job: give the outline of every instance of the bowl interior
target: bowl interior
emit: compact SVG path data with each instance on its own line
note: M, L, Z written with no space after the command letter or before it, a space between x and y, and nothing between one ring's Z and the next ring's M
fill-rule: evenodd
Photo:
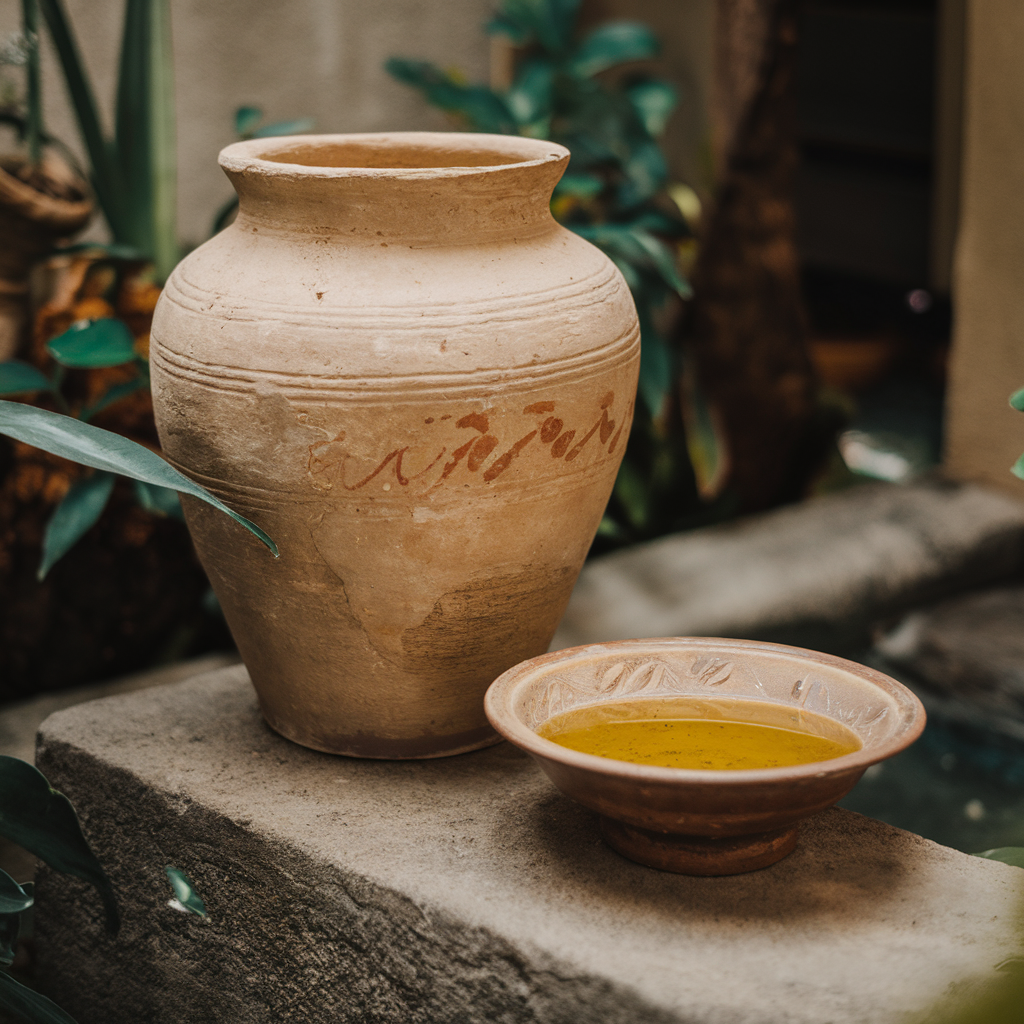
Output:
M628 641L570 649L522 663L501 676L488 692L487 709L493 724L513 742L554 757L559 746L537 735L537 730L555 715L606 702L674 698L682 707L704 708L707 714L717 717L732 699L765 703L765 724L799 723L800 711L813 712L844 726L858 736L862 749L835 760L846 764L853 760L870 763L891 755L916 738L924 724L924 711L916 697L900 683L867 667L817 652L752 641L687 638ZM653 769L660 772L683 769Z

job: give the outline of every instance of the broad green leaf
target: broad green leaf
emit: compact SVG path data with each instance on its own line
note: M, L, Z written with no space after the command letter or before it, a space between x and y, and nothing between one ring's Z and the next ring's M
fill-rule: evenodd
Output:
M528 125L542 118L546 118L550 111L555 68L549 60L534 58L524 62L513 86L506 95L506 104L520 126Z
M46 22L59 60L78 126L90 162L92 183L98 200L116 241L123 242L128 240L128 222L125 205L127 192L120 168L114 158L112 149L103 135L93 89L86 73L71 26L61 0L37 0Z
M392 58L386 62L386 69L396 79L420 89L431 103L445 110L463 116L475 130L501 134L517 134L517 124L508 106L500 96L485 87L461 84L452 74L426 62Z
M123 436L59 414L9 401L0 400L0 432L16 439L77 463L171 489L197 498L224 512L251 532L267 546L276 557L279 553L276 544L263 530L231 509L212 494L175 469L157 454Z
M524 46L529 40L532 33L529 29L506 17L499 14L485 25L485 31L491 35L505 35L515 46Z
M640 371L638 386L638 393L647 406L652 418L657 418L661 415L665 401L672 387L673 377L672 356L661 337L652 330L642 331Z
M36 577L42 581L55 563L66 554L99 519L108 501L116 478L110 473L100 471L73 484L50 518L44 534L42 559Z
M592 199L601 193L604 187L604 181L596 175L588 174L564 174L555 188L555 195L569 195L583 199Z
M6 972L0 971L0 1008L27 1024L76 1024L75 1020L49 999L18 982Z
M53 385L50 380L34 367L26 363L16 360L11 360L0 363L0 395L9 395L33 392L44 390L52 390Z
M1021 455L1011 468L1011 472L1020 479L1024 479L1024 455Z
M580 0L504 0L497 18L490 23L487 29L493 33L503 33L511 37L517 45L521 45L533 38L539 42L542 48L553 54L560 54L570 46Z
M93 320L80 320L47 344L47 350L60 365L72 368L99 368L120 365L136 359L133 336L124 322L112 317Z
M167 864L165 870L176 898L181 907L198 916L206 918L207 914L204 902L198 895L190 878L182 870Z
M644 267L656 272L666 284L684 298L689 298L692 294L689 284L680 275L672 252L666 244L646 230L629 224L602 224L598 225L571 225L573 230L602 249L614 259L626 261L639 267Z
M975 855L976 856L997 861L1021 868L1024 868L1024 847L1003 847L992 849Z
M581 77L590 77L623 62L648 59L657 55L659 48L657 38L648 26L637 22L617 21L603 24L591 32L578 47L569 66L572 73Z
M251 134L262 119L264 113L261 108L253 106L243 106L236 109L234 117L236 135L247 137Z
M119 401L149 387L148 374L140 373L138 377L132 380L115 384L97 400L94 404L83 409L79 417L83 421L88 422L100 412Z
M315 123L312 118L302 118L277 122L252 131L252 138L275 137L308 133L314 128Z
M1022 388L1013 393L1009 399L1009 403L1015 410L1024 412L1024 388Z
M51 787L45 778L33 765L14 757L0 754L0 834L38 857L53 869L89 882L99 891L106 911L108 928L115 933L119 927L119 913L112 886L84 836L76 814L69 800Z
M32 906L34 898L5 871L0 870L0 915L18 914Z
M183 518L180 502L176 491L169 488L157 486L136 480L134 484L136 499L143 508L155 514L179 519Z
M654 138L660 137L664 131L668 120L678 101L678 92L668 81L651 79L637 82L627 88L626 92L646 130Z

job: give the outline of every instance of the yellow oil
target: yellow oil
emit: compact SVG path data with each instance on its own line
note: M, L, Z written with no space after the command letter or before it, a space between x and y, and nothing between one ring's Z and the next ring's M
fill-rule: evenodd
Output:
M605 702L554 716L537 729L539 736L574 750L631 763L688 769L739 770L775 768L825 761L859 750L862 743L852 731L834 720L805 710L763 701L738 699L652 698Z

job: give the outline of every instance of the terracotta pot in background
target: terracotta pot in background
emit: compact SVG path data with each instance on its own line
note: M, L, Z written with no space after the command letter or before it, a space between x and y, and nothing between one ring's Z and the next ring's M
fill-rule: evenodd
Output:
M48 153L31 181L25 181L19 173L24 167L24 160L16 158L0 160L0 361L15 357L21 344L28 315L29 275L33 265L49 252L58 240L72 236L86 226L94 210L86 185L62 161Z
M603 253L553 221L548 200L570 154L548 142L501 136L420 133L285 138L238 143L222 152L221 163L241 197L238 221L180 263L168 282L155 314L150 352L158 430L166 456L272 535L282 549L279 561L226 517L189 502L189 526L272 727L295 741L328 752L390 758L437 756L473 749L497 740L483 713L482 693L502 670L546 650L604 510L628 436L640 358L636 313L624 280Z

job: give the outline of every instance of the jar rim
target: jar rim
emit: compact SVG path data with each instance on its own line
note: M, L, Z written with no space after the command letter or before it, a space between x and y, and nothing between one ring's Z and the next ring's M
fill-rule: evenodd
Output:
M232 144L220 151L219 164L227 172L247 172L274 176L281 175L331 178L344 177L456 177L515 168L520 169L561 162L568 158L569 150L555 143L518 136L463 132L390 132L384 133L320 134L254 139Z

